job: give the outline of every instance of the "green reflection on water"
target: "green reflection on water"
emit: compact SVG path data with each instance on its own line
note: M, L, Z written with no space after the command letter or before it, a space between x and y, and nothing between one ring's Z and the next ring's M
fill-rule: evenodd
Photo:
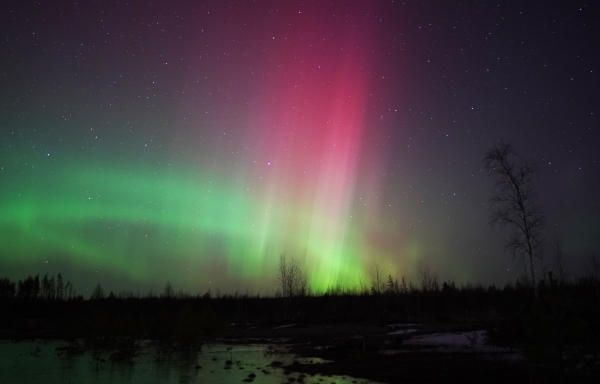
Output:
M149 347L144 348L144 352L131 362L121 363L111 362L108 352L95 358L89 351L81 355L71 356L57 353L57 348L66 345L62 342L45 342L41 341L16 343L0 340L0 383L44 384L85 383L196 383L241 383L252 377L254 383L281 383L294 379L295 383L302 374L285 372L283 369L270 366L274 361L279 361L286 365L294 360L295 356L271 345L255 344L245 345L205 344L200 351L184 351L173 354L170 359L158 361L154 349ZM368 381L339 376L303 376L303 383L367 383ZM315 363L319 363L319 359L311 359Z

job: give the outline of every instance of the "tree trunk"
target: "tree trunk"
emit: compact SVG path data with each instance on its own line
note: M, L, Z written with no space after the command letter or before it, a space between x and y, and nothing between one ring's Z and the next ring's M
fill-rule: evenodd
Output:
M536 282L534 266L533 259L533 255L530 254L529 256L530 262L530 267L532 282L534 292L534 296L536 300L538 299L538 295L537 282Z

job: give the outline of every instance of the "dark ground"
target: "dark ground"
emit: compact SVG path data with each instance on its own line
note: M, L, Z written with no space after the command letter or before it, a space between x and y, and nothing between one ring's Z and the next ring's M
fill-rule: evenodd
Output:
M339 292L301 297L222 296L140 297L122 295L85 299L79 296L74 298L49 297L36 291L38 276L29 278L15 283L7 279L0 279L0 329L0 338L12 340L52 339L69 341L76 350L108 350L135 356L140 340L151 340L166 350L197 348L204 342L279 344L301 356L323 358L330 363L306 365L297 363L283 368L295 372L346 375L388 383L436 382L457 383L600 383L600 282L596 279L582 279L576 284L560 284L553 280L540 283L538 300L533 300L533 289L519 284L502 288L475 286L456 288L453 282L443 284L440 290L388 290L384 294ZM461 350L442 352L403 343L404 336L390 335L386 324L422 322L417 331L422 334L487 330L492 344L517 349L525 359L505 361L501 355Z
M507 361L498 356L481 353L463 352L435 352L430 349L402 345L402 337L387 334L391 331L387 326L356 324L318 325L303 324L282 328L262 327L234 331L227 338L231 342L237 343L252 342L276 342L287 345L292 345L292 351L300 356L320 358L331 361L323 364L303 364L296 362L283 368L289 371L303 373L309 375L344 375L386 383L596 383L599 377L573 372L560 372L550 367L535 366L522 360L518 361ZM425 333L470 331L482 328L480 324L445 324L423 325L419 331L420 334ZM394 354L385 354L381 351L394 351Z

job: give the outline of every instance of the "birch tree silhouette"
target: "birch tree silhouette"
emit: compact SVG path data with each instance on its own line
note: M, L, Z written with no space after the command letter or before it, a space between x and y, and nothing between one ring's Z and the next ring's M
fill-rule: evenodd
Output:
M536 201L536 190L539 168L536 163L519 160L512 145L501 141L487 152L483 160L483 166L496 181L494 190L491 195L489 201L491 210L490 225L493 226L497 224L501 227L510 226L511 233L506 244L506 250L510 251L514 257L524 257L529 266L531 280L537 299L537 286L534 260L538 255L541 248L542 233L544 226L544 218L543 213Z

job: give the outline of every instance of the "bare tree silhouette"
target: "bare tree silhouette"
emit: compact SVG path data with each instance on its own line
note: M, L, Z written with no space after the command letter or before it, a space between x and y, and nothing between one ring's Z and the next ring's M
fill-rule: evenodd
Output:
M94 288L90 297L90 300L96 300L103 299L106 297L103 289L100 283L98 283Z
M175 294L173 289L169 281L168 280L161 297L164 298L170 299L175 297Z
M544 216L536 201L536 188L539 169L536 163L523 161L518 158L514 149L511 145L501 141L487 152L483 160L483 166L494 178L496 182L494 190L489 200L491 211L490 225L498 224L502 227L509 226L512 232L506 244L506 248L516 257L523 257L527 259L529 266L532 284L537 298L537 286L534 259L539 256L544 225Z
M375 262L371 276L371 293L375 295L379 295L383 293L385 290L385 284L383 276L381 273L379 265Z
M554 266L554 270L556 274L556 277L560 283L564 285L567 282L569 273L569 267L566 260L565 256L564 247L564 242L562 238L555 234L552 240L552 244L554 249L553 258Z
M279 271L277 279L281 289L281 293L283 297L305 296L308 290L308 276L306 272L302 270L297 259L293 257L288 261L286 255L282 253L279 260Z
M429 265L425 264L421 261L417 265L418 271L418 278L422 291L426 292L429 291L435 291L439 289L438 277L436 273L432 271Z
M305 297L308 293L308 286L309 282L307 272L303 271L297 259L293 257L288 261L287 257L284 253L280 254L277 280L281 288L281 294L283 298L284 308L284 317L290 310L294 310L294 301L295 303L296 311L298 308L298 298ZM302 311L301 309L293 318L295 319Z
M55 294L56 299L61 300L64 298L64 285L63 278L61 273L58 273L56 280L56 296Z

